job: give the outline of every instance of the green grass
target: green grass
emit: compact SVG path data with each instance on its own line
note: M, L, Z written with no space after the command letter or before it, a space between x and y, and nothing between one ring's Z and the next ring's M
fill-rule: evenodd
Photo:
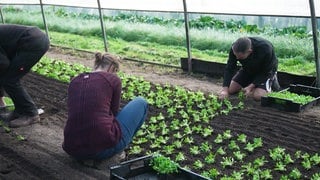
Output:
M121 56L139 59L166 64L174 65L179 66L181 57L187 57L186 48L178 46L170 46L160 45L156 43L146 42L129 42L119 39L108 38L108 42L109 52L117 54ZM103 51L104 47L103 45L102 38L94 37L86 37L78 35L54 32L50 32L51 36L51 43L59 45L79 49L93 51ZM298 56L293 58L279 58L279 71L293 73L291 74L306 75L315 75L315 65L313 62L307 61L301 56ZM205 50L207 51L201 51L197 49L192 49L192 55L193 57L205 60L209 60L217 62L226 63L227 58L227 54L222 52Z
M131 23L123 21L112 22L107 20L105 23L106 29L108 47L108 51L119 55L125 57L138 59L160 63L180 66L180 57L187 57L187 53L185 35L185 31L183 27L178 27L171 25L166 26L153 24L139 23ZM239 32L232 32L209 29L202 30L196 29L190 29L191 55L194 58L211 61L226 63L229 48L233 41L241 36L258 36L263 37L271 41L274 45L279 61L279 69L280 71L303 75L315 75L316 71L313 54L313 43L311 38L300 39L289 35L284 36L272 36L264 34L246 34ZM79 18L57 15L57 11L52 10L52 7L46 7L46 15L51 43L57 45L91 51L104 51L104 45L99 21L97 20ZM30 25L35 25L44 28L42 18L40 12L27 11L23 10L16 12L6 11L4 8L4 16L7 23L12 23Z

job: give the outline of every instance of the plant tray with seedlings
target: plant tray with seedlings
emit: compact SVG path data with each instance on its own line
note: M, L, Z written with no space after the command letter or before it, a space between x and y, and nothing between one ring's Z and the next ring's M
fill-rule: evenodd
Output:
M300 112L307 109L319 104L320 100L320 89L314 87L302 85L296 84L298 85L291 85L287 88L278 92L272 92L261 98L261 105L264 106L272 107L276 108L280 110L292 112Z
M208 179L191 171L182 168L168 158L161 155L148 155L150 156L145 156L131 160L123 162L117 165L110 167L110 180L129 180L141 179L164 180L208 180Z

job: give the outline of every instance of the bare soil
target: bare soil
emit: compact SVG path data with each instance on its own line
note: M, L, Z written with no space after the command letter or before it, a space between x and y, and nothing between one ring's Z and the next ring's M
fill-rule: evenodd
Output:
M70 157L62 150L61 145L63 141L63 130L67 117L66 101L68 84L64 83L38 75L34 73L30 73L23 78L23 84L38 106L40 108L44 109L45 113L41 115L41 123L15 129L11 129L11 132L6 132L5 129L0 127L0 179L109 179L109 166L116 164L120 161L115 158L108 159L104 169L96 169L81 165ZM280 111L272 108L261 107L259 103L251 100L245 100L245 109L234 111L227 115L214 118L211 123L215 133L220 133L228 129L237 134L244 133L251 137L261 137L264 141L263 149L259 152L268 156L267 149L280 145L288 150L288 152L294 152L300 150L304 152L313 153L320 152L320 107L317 106L300 113L292 113ZM133 62L122 62L122 70L126 73L144 77L145 80L155 83L178 85L194 91L212 92L216 93L220 90L221 80L194 74L190 75L178 69L168 69L150 65ZM80 53L76 51L68 50L63 50L52 47L46 55L50 57L64 60L71 63L82 63L88 66L92 66L94 56L90 53ZM150 107L149 117L157 113L161 110ZM21 135L25 137L26 141L18 141L17 135ZM309 173L320 172L320 165ZM136 158L133 156L127 156L125 160ZM189 152L186 148L185 153ZM194 162L185 162L191 164Z

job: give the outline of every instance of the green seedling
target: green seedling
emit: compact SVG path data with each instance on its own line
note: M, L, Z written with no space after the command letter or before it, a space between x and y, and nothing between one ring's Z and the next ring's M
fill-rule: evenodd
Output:
M160 174L168 174L177 173L178 171L178 167L179 167L177 163L173 161L169 158L158 154L153 157L150 162L151 167Z
M314 97L310 96L311 95L306 95L294 93L289 91L281 91L277 92L272 92L267 95L268 97L272 97L282 99L289 100L296 103L304 105L314 100Z
M16 137L18 141L25 141L27 139L25 137L21 135L17 135Z

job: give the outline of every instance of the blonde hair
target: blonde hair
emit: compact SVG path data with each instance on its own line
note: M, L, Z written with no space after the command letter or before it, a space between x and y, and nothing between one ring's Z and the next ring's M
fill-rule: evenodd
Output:
M98 69L99 67L103 69L109 66L113 66L116 70L119 70L120 64L120 58L117 57L111 54L107 53L101 54L103 53L98 52L94 54L96 55L95 56L94 69Z

